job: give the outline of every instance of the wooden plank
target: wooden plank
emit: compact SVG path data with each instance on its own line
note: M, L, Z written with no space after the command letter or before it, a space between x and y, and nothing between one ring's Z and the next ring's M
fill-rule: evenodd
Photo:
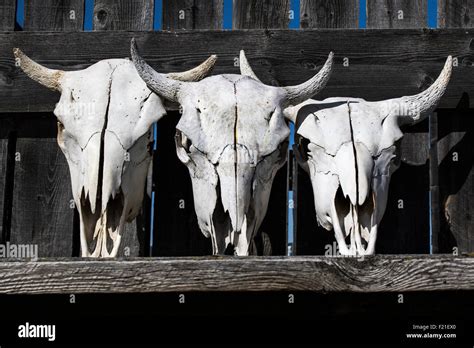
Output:
M40 1L30 0L26 0L24 10L24 30L45 31L78 31L83 29L84 5L84 0L44 0Z
M41 259L37 262L13 261L0 261L0 294L105 293L129 293L215 291L298 291L329 292L351 292L356 293L434 291L457 290L474 290L474 258L470 257L403 255L405 256L376 256L363 259L330 257L260 257L236 258L232 257L174 258L166 258L107 260L55 260Z
M71 205L72 196L69 171L67 163L54 138L18 138L16 150L17 155L21 156L15 165L15 182L13 200L11 235L10 242L17 244L38 244L38 254L43 257L72 256L72 250L74 205ZM34 126L35 122L30 120L30 127ZM56 125L53 119L53 127Z
M470 28L474 27L474 2L471 0L438 0L438 28Z
M0 0L0 31L9 31L14 30L15 25L16 13L16 0Z
M290 0L233 0L233 29L255 29L260 28L265 29L284 28L288 28L289 20Z
M300 25L302 29L311 28L359 28L359 0L300 0Z
M212 53L219 54L219 61L213 73L236 73L239 69L233 64L239 49L245 49L256 73L260 76L272 74L280 85L298 84L311 77L323 63L331 50L337 53L336 61L340 61L341 57L349 57L349 67L337 63L327 87L317 96L321 98L337 95L356 96L372 101L417 93L437 77L448 55L452 54L461 61L470 57L470 53L465 49L474 41L474 31L469 29L417 30L323 30L296 30L241 31L203 31L172 33L162 32L112 32L62 33L0 33L0 112L18 111L52 111L57 100L57 94L41 87L16 68L11 52L13 47L21 47L33 58L47 66L71 70L83 68L101 59L129 57L129 45L131 37L136 37L142 53L153 66L163 72L180 71L196 66ZM455 69L447 90L439 107L455 107L463 93L473 94L474 69L469 64L460 64ZM68 50L62 49L67 42Z
M202 1L192 0L163 0L163 30L167 30L171 31L185 29L222 29L223 25L223 0Z
M74 225L74 208L71 204L72 196L69 169L65 158L56 142L56 120L53 114L42 115L32 114L26 119L17 115L12 116L17 133L11 227L11 243L24 244L32 243L38 245L39 256L72 256ZM82 30L84 6L80 1L40 2L30 0L25 2L25 31L71 31Z
M39 255L44 256L71 256L73 232L73 210L71 206L72 193L70 187L70 179L69 170L65 159L56 142L56 118L50 114L32 114L27 116L13 115L1 121L7 124L0 133L0 138L8 133L15 133L15 143L13 163L9 163L13 171L13 181L7 185L12 191L11 205L10 242L17 244L28 244L32 243L38 245Z
M440 252L453 252L455 246L459 252L474 252L474 225L473 221L474 201L474 122L471 110L443 110L439 111L438 144L439 182L440 188L440 195L439 199L441 227L439 243Z
M404 127L405 134L400 146L402 163L400 167L391 180L386 212L380 226L380 231L377 251L384 253L428 253L430 249L430 229L436 228L436 225L430 225L430 167L429 156L430 142L428 125L430 121L426 120L416 127ZM395 28L399 29L414 28L423 28L427 26L427 0L408 1L404 0L390 0L380 1L368 0L367 5L367 28ZM433 80L420 81L420 89L426 88Z
M94 5L94 16L93 20L94 26L94 30L153 30L153 22L154 0L95 0Z
M378 28L376 29L389 28L398 29L427 27L427 0L367 0L367 28Z
M460 101L455 110L448 111L444 109L440 115L438 133L438 155L440 192L439 199L440 213L439 217L441 224L439 239L440 252L452 252L456 250L463 252L474 252L474 226L472 214L474 207L474 126L471 109L469 111L469 96L467 92ZM438 26L445 28L474 28L474 1L466 1L438 0ZM474 47L471 41L470 48Z
M3 230L3 219L4 201L5 185L7 161L8 142L8 138L6 139L0 138L0 240L2 240Z

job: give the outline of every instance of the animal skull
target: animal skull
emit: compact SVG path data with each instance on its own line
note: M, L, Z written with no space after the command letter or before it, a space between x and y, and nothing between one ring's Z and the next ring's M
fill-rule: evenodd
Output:
M183 82L166 79L155 71L138 55L133 41L130 49L132 58L140 75L151 89L164 98L181 104L183 113L177 126L176 141L177 155L188 168L192 181L195 209L201 231L207 237L211 238L214 255L228 253L239 255L247 255L255 253L252 242L261 224L266 212L273 179L277 171L286 162L289 129L283 115L283 111L287 106L301 103L322 89L328 80L332 65L332 52L322 70L308 81L298 86L284 87L267 86L254 77L230 74L211 76L197 82ZM241 52L241 64L246 62L245 55Z
M33 61L20 50L16 48L14 54L20 67L30 78L51 89L62 93L54 111L58 121L58 144L66 157L70 171L73 196L80 215L80 229L81 253L83 257L116 257L125 222L131 222L138 214L142 203L146 178L151 168L151 157L150 144L153 140L151 129L151 125L165 115L166 111L160 98L150 90L139 76L132 62L127 59L116 59L102 60L83 70L75 71L66 71L49 69ZM177 80L192 81L199 80L209 73L215 63L216 57L212 55L208 60L196 68L186 72L162 75L164 79L172 78Z
M311 177L316 212L318 223L328 230L334 229L340 253L344 255L369 255L374 253L378 226L383 216L386 206L390 179L392 174L399 166L399 144L403 134L400 129L400 125L417 123L427 117L434 109L445 92L451 75L452 60L449 56L443 69L437 80L426 90L416 95L375 102L371 102L355 98L329 98L322 101L309 100L287 110L287 115L295 124L295 153L299 162Z

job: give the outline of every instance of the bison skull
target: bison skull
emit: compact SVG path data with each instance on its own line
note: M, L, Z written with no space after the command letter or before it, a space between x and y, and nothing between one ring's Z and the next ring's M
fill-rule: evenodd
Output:
M214 254L225 254L247 255L255 253L251 245L266 213L272 182L277 171L286 161L289 130L282 111L288 106L302 102L322 89L329 77L332 64L332 53L320 72L302 85L287 87L278 87L268 86L249 76L227 74L208 77L198 82L181 82L164 78L145 63L137 53L132 41L132 58L140 75L151 89L164 98L180 103L182 107L182 116L177 126L176 145L178 157L188 168L192 181L195 209L200 228L204 235L211 238ZM241 59L245 61L245 56L241 51Z
M31 60L20 49L15 49L14 53L20 67L30 78L51 89L62 93L54 111L58 121L58 143L66 158L70 169L73 196L80 215L80 229L81 253L83 257L116 257L125 222L131 222L137 215L141 207L147 175L151 167L150 143L152 139L151 125L165 114L165 109L159 97L150 90L139 76L132 62L127 59L116 59L102 60L83 70L75 71L65 71L49 69ZM202 78L211 70L216 58L212 56L200 66L187 72L169 75L172 79L194 81Z
M310 100L287 110L289 116L295 123L295 153L299 162L309 173L312 183L317 221L327 230L334 230L340 253L344 255L369 255L374 253L378 226L385 211L391 174L398 168L399 158L399 142L403 135L399 126L406 124L413 124L422 120L435 108L445 91L451 75L452 61L449 56L443 70L437 80L426 90L416 95L375 102L369 102L362 99L350 98L330 98L322 101Z

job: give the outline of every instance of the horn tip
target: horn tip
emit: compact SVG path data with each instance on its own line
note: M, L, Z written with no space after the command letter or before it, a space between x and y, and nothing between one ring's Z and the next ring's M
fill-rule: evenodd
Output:
M25 54L20 50L22 49L17 48L13 48L13 53L16 58L19 58L23 56Z

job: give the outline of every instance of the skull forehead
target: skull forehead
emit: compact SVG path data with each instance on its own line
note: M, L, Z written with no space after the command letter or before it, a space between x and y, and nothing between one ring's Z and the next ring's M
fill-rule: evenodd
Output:
M321 101L313 101L305 105L299 109L298 114L309 114L302 123L297 133L309 140L313 143L325 149L328 154L335 155L342 145L353 140L358 143L364 144L373 156L379 155L380 151L394 144L394 142L402 137L396 118L392 117L386 117L384 113L384 108L377 102L367 102L363 99L347 98L331 98Z
M66 73L63 79L61 98L56 108L55 113L68 131L73 134L81 147L86 146L87 142L92 135L102 131L107 117L107 130L114 132L124 147L129 148L141 136L147 131L151 124L145 120L150 119L147 114L153 113L163 115L165 111L159 98L152 94L138 74L132 62L127 59L111 59L101 61L83 70ZM146 104L153 104L153 110Z
M191 85L182 99L183 111L183 116L176 127L188 136L194 145L201 151L211 155L213 162L217 161L219 156L225 147L236 142L258 151L254 155L255 159L259 156L273 151L283 138L288 136L289 130L281 115L280 104L283 99L282 92L277 88L265 85L246 76L229 74L212 76ZM269 121L276 108L279 114L274 120ZM274 134L271 140L270 134Z

